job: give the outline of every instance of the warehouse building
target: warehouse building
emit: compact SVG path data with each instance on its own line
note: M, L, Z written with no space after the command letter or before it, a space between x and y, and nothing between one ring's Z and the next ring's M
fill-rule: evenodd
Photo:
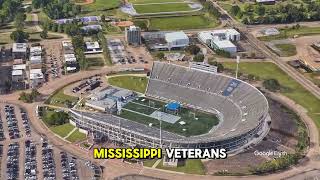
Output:
M180 32L176 32L166 33L165 35L165 39L167 43L168 48L169 50L179 48L183 48L189 45L189 39L187 35L182 31L178 31Z
M83 53L88 54L95 54L102 53L103 51L98 42L96 41L94 42L85 42L86 48L85 52Z
M167 50L182 49L188 46L189 44L189 39L187 35L182 31L178 31L180 32L148 32L143 34L143 37L147 46L150 50Z
M233 54L237 52L237 48L235 44L232 42L235 42L240 41L241 37L240 38L240 33L238 32L234 29L220 29L222 30L206 31L198 33L198 38L201 42L205 44L211 48L215 50L217 49L221 49Z
M31 88L35 88L41 85L44 81L44 76L41 69L30 69L30 84Z
M24 59L24 61L27 57L27 44L25 43L13 43L12 51L12 55L14 59Z

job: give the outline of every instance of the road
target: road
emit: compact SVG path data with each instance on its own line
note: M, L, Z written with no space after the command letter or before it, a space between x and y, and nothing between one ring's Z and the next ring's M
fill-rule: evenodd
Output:
M310 171L317 167L320 167L320 160L319 156L320 152L319 147L319 132L313 121L307 115L304 109L285 97L281 97L283 101L288 102L289 105L295 108L306 124L309 130L311 146L307 155L308 161L301 165L294 167L287 171L282 172L265 176L232 177L226 177L220 176L216 178L210 175L201 176L199 175L192 175L155 169L146 168L139 166L126 164L116 160L104 161L98 160L94 160L89 152L82 150L75 145L66 142L54 135L38 118L35 112L37 105L41 105L43 102L28 104L18 101L19 92L7 95L0 95L1 102L7 102L18 103L26 109L29 115L33 128L39 133L46 136L51 143L72 154L87 159L91 160L105 166L105 171L104 175L106 179L111 179L117 176L128 174L138 174L162 178L169 179L181 179L185 180L204 179L252 179L282 179L288 177L294 177L295 175ZM48 96L58 89L68 84L91 76L97 74L105 74L109 72L115 72L125 68L135 67L138 68L150 68L151 63L147 65L141 64L132 65L128 64L126 65L117 65L110 67L105 67L100 70L90 71L85 71L74 74L67 75L43 85L38 91L43 94ZM313 93L319 98L320 91L311 85L304 77L300 77L297 72L284 64L274 54L267 51L265 46L254 37L253 36L252 44L256 45L260 49L282 69L287 72L292 77ZM250 39L252 38L246 29L241 29L244 28L233 20L235 27L237 27Z
M264 53L266 57L270 58L276 64L284 71L295 80L319 99L320 99L320 88L318 87L311 81L298 72L293 68L284 62L276 55L270 50L267 47L264 43L260 41L250 33L248 28L244 25L238 22L226 11L222 8L221 8L217 2L213 1L212 2L217 9L218 7L218 9L229 17L226 21L232 26L236 28L241 32L242 36L242 37L246 38L248 42L256 47L262 52Z

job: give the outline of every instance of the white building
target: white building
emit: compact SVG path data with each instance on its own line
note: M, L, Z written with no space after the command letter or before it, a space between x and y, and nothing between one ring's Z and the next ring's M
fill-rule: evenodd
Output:
M30 56L41 56L42 54L42 47L41 46L37 46L35 47L31 47L30 50Z
M13 43L12 51L12 55L14 59L26 59L27 55L27 44L25 43Z
M165 35L165 39L167 43L168 48L169 50L173 48L183 48L189 45L189 39L187 35L182 31L178 31L180 32L176 32L166 33Z
M77 62L76 58L74 54L65 54L64 56L65 62L69 64L69 63L73 63Z
M231 53L236 53L237 51L237 47L232 43L235 42L240 41L240 33L238 32L234 29L220 29L222 30L206 31L198 33L198 38L200 41L208 46L213 49L221 49Z
M30 69L30 84L31 88L35 88L42 84L44 81L44 76L41 69Z
M40 56L30 56L30 63L31 65L38 64L42 64L42 57Z
M211 47L216 50L217 49L221 49L230 53L233 54L237 52L237 48L231 41L227 40L223 40L219 41L220 40L215 40L211 42Z
M102 53L103 51L102 49L97 41L93 42L85 42L86 48L85 54L91 54Z

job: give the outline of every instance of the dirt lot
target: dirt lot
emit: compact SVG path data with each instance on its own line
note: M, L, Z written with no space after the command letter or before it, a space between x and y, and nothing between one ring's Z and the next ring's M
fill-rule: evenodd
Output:
M246 151L235 156L231 156L224 160L213 160L205 162L204 161L204 165L208 174L213 174L224 171L234 174L241 173L239 174L244 174L249 173L250 167L258 165L268 160L272 159L277 156L265 156L255 155L255 152L268 151L274 151L292 153L294 152L294 148L297 143L297 141L294 136L297 131L297 128L293 119L292 115L287 113L286 110L282 106L282 105L273 100L269 100L270 111L270 115L272 120L271 129L269 133L260 144Z

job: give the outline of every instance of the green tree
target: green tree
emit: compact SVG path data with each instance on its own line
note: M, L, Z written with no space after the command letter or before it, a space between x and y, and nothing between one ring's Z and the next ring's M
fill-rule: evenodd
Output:
M21 13L19 13L15 16L14 23L17 30L23 30L24 28L24 22L26 18L26 15L25 14L20 12Z
M200 52L200 48L196 45L189 45L186 49L185 48L186 52L191 53L189 54L195 55L199 53Z
M157 58L161 60L163 60L165 58L165 54L162 52L158 52L156 55Z
M231 15L236 16L240 13L241 13L241 10L239 6L237 5L233 5L230 10Z
M258 15L263 16L264 15L266 10L265 8L266 7L261 4L257 5L259 6L256 6L255 11Z
M193 57L193 61L198 62L203 62L204 58L204 55L202 54L198 54Z
M281 86L277 79L268 79L263 82L263 86L270 91L275 92L280 90L281 88Z
M48 37L48 33L46 29L42 29L44 30L40 33L40 37L43 39L46 39Z
M10 38L14 41L18 43L26 42L28 40L29 36L29 34L25 32L24 32L21 30L16 30L18 31L14 31L10 34Z

